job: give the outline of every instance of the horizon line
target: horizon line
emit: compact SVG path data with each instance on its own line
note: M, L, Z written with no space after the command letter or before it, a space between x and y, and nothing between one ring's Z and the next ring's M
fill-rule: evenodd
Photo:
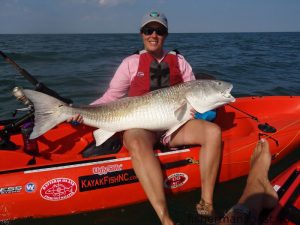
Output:
M67 32L65 33L0 33L0 35L66 35L66 34L70 35L89 34L132 34L139 34L139 32L121 32L117 33L113 32L105 32L101 33L97 32L77 32L79 33L73 32ZM169 32L169 34L212 34L231 33L299 33L300 31L219 31L217 32Z

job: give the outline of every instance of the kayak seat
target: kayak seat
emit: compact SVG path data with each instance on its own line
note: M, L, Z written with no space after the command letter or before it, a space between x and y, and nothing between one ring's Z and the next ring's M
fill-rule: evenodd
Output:
M95 141L93 142L84 149L81 153L81 154L83 158L87 158L96 156L100 156L110 154L115 154L119 152L122 148L123 147L122 142L120 135L116 134L110 138L105 142L102 145L98 146L95 145ZM176 150L185 149L193 147L194 146L189 146L183 145L185 146L179 146L175 148L170 148L161 144L162 143L157 143L154 147L154 149L159 151L162 152L167 152Z
M86 158L91 157L118 153L122 147L122 141L119 135L117 134L116 134L110 138L101 145L100 146L96 146L94 141L84 149L81 153L82 157Z
M188 149L196 146L194 145L183 145L175 147L173 147L171 148L160 143L157 143L154 147L155 150L159 150L161 152L168 152L177 150Z

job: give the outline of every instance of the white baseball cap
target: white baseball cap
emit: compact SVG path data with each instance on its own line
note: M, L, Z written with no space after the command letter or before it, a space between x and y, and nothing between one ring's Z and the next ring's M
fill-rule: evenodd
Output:
M168 29L168 22L166 16L164 14L157 11L152 11L147 13L143 16L141 24L141 28L145 26L147 24L151 22L157 22L161 24L166 28Z

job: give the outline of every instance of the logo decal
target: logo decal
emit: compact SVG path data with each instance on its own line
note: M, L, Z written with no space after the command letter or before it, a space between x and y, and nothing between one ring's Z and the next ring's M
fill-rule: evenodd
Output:
M17 193L21 192L22 188L22 186L12 186L10 187L0 187L0 195L4 194L8 194Z
M77 190L77 186L75 182L72 180L68 178L56 178L47 182L42 186L40 190L40 194L45 200L54 201L58 201L67 199L71 197L75 194Z
M164 183L165 188L168 188L173 189L181 186L185 184L188 180L188 176L184 173L174 173L167 177Z
M93 174L104 175L102 174L106 175L105 174L117 171L121 171L123 167L123 164L116 164L112 165L98 167L94 167L93 170Z
M36 187L34 183L27 183L25 186L25 191L29 193L31 193L35 191Z
M151 12L150 15L152 17L159 17L159 13L157 12Z
M88 191L93 190L110 187L133 183L138 182L138 180L132 168L127 170L117 171L102 175L95 174L93 175L83 176L79 177L79 188L80 192Z

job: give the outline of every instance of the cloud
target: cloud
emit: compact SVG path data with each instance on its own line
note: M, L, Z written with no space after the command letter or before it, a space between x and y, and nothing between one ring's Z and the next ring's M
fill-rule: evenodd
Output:
M123 4L130 4L135 2L137 0L63 0L66 2L76 3L83 4L97 4L101 7L110 7L117 6ZM0 0L1 1L3 0Z
M100 5L105 7L108 6L116 6L121 4L125 4L132 3L135 1L133 0L98 0L98 1Z

